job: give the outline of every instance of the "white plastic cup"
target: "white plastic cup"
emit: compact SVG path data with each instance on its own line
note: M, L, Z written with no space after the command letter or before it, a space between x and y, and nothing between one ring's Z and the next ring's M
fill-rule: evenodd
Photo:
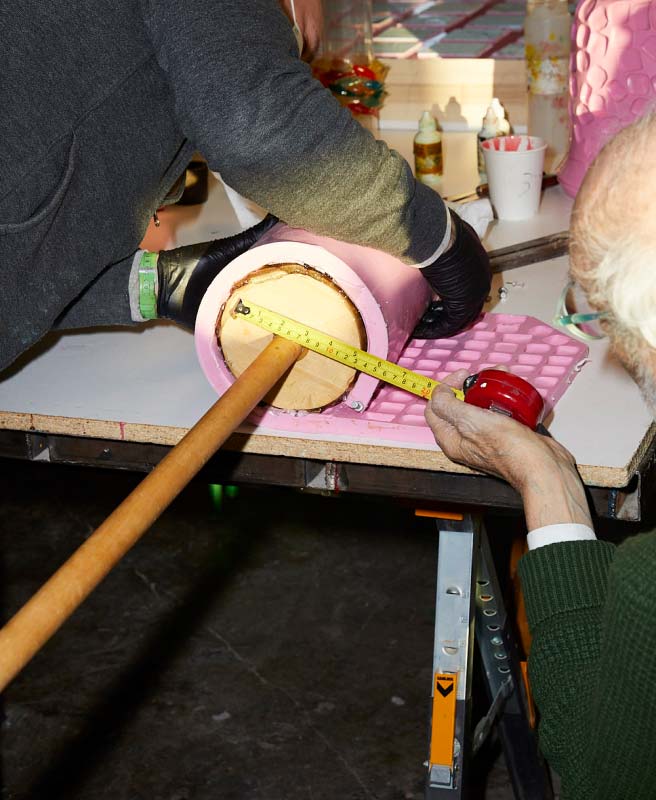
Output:
M538 137L523 135L490 138L482 142L488 182L490 199L498 218L502 220L522 220L530 218L536 214L540 203L543 171L546 147L546 142Z

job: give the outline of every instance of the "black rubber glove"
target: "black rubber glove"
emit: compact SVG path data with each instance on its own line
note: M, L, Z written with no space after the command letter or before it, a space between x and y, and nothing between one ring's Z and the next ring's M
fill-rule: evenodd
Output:
M186 328L193 330L200 303L209 285L220 271L230 262L254 245L262 235L278 222L277 218L269 214L265 219L253 227L231 237L160 252L157 263L158 277L158 289L157 308L158 316L172 320Z
M455 213L449 210L455 233L453 245L432 264L420 270L440 299L431 303L414 330L412 336L419 339L444 338L455 335L477 319L489 293L491 285L491 270L488 256L473 228Z

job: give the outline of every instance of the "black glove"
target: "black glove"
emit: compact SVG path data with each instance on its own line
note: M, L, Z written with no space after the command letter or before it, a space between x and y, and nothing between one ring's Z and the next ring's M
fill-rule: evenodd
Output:
M418 339L445 338L454 335L476 320L490 291L491 283L491 270L488 256L473 228L455 213L449 210L455 233L454 244L432 264L420 270L434 291L439 297L438 301L431 302L411 335Z
M277 218L269 214L265 219L253 227L231 237L160 252L157 263L158 277L158 287L157 310L159 317L168 318L185 327L193 330L200 303L209 285L220 271L230 262L254 245L262 235L278 222Z

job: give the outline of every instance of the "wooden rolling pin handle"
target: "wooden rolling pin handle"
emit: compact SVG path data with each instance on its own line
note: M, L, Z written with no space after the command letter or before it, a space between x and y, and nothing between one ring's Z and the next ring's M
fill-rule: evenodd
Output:
M272 341L231 387L135 489L0 631L0 692L9 683L91 592L121 558L138 540L260 401L282 377L304 350L300 345L275 336Z

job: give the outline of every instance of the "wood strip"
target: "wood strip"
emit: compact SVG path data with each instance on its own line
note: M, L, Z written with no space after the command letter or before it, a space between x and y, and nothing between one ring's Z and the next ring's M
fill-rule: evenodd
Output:
M288 435L272 434L236 433L224 444L224 449L249 453L284 456L319 460L387 466L462 474L477 474L472 471L449 460L437 447L431 449L307 439ZM118 440L151 444L176 445L187 431L183 428L98 420L0 412L0 429ZM623 467L612 467L582 464L578 465L582 479L588 486L620 488L627 485L640 465L646 451L656 437L656 423L646 433L629 462Z
M531 264L549 260L568 254L569 236L568 230L502 248L488 252L493 274Z

